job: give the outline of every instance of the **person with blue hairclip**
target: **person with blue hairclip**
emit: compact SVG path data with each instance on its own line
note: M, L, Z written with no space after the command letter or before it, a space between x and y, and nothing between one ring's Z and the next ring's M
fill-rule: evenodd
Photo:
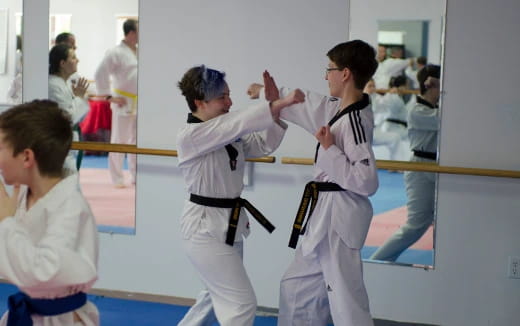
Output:
M190 111L186 125L178 132L177 141L179 166L191 197L186 201L181 220L181 227L184 250L206 286L195 303L178 326L210 325L216 320L223 326L244 326L253 325L257 304L256 297L243 263L243 239L249 235L249 222L244 207L263 226L271 233L274 228L268 220L246 200L240 197L243 187L245 159L268 155L278 147L288 126L279 119L281 110L290 105L304 101L303 91L297 89L282 98L269 102L265 101L248 109L230 112L232 101L224 73L201 65L189 69L184 75L178 85L188 104Z

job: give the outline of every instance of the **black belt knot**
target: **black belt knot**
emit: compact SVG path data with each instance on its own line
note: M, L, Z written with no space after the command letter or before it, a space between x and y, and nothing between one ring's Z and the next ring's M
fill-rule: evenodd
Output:
M269 222L261 212L257 209L247 200L239 197L235 198L220 198L206 197L194 194L190 194L190 201L197 204L205 206L223 208L231 208L230 216L226 238L226 244L233 246L240 215L241 208L243 207L266 229L269 233L273 232L275 228L273 224Z
M312 181L306 184L302 198L297 213L294 223L289 243L289 247L296 248L297 242L300 235L305 233L306 227L309 221L317 202L320 192L340 191L344 191L346 189L341 188L338 184L329 182L318 182ZM307 222L303 225L305 218L308 215ZM307 215L306 213L310 203L310 208Z
M413 150L414 155L418 157L423 158L434 160L436 160L437 156L438 155L434 152L429 152L417 150Z

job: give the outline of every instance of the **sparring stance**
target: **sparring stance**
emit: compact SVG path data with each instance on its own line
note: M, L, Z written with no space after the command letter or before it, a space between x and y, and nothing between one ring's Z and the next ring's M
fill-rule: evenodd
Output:
M185 205L181 220L181 226L184 248L188 257L198 272L207 289L200 294L195 304L178 325L184 326L209 325L216 319L223 326L253 326L257 303L254 292L242 261L243 247L243 238L249 234L249 222L244 207L270 232L274 229L267 219L246 200L240 197L243 187L245 159L264 156L272 152L279 146L287 127L279 118L280 111L286 106L304 101L303 93L299 90L293 91L286 97L238 111L229 112L232 102L224 73L202 66L191 67L184 75L178 85L187 102L191 112L188 116L187 125L180 130L177 136L178 159L190 196Z
M119 45L108 51L95 72L95 79L98 96L102 97L111 102L112 117L111 136L110 143L136 144L137 136L137 68L138 64L137 55L138 33L138 21L131 19L127 19L123 25L124 34L124 38ZM109 169L112 181L115 187L120 188L125 187L124 176L122 172L125 154L112 152L109 155ZM127 154L128 164L131 176L131 183L135 185L136 177L136 154ZM112 92L110 81L112 78Z
M77 177L63 167L72 139L72 125L69 115L51 101L35 101L16 106L0 114L0 169L3 179L0 183L0 276L18 287L21 291L9 297L8 310L0 321L0 325L29 325L40 326L99 325L99 315L95 306L87 300L86 293L97 279L98 243L97 227L89 205L79 190ZM8 194L3 183L13 186L12 195Z
M407 222L398 230L370 257L375 260L396 261L402 252L419 240L433 222L434 212L436 173L407 171L405 175L405 181L407 196L407 205L408 215ZM437 105L440 94L440 66L434 65L427 65L418 72L417 77L419 82L421 95L417 98L417 102L408 115L408 134L413 155L411 159L412 162L435 162L437 157L437 143L439 124L439 118Z
M356 40L336 45L327 54L329 61L325 77L329 84L330 96L305 92L305 102L288 107L282 111L281 118L299 125L317 138L319 142L316 149L313 181L308 183L294 224L289 246L296 248L295 257L281 279L278 326L326 326L331 314L334 325L351 326L373 325L366 290L364 285L360 252L365 240L373 214L372 206L368 198L378 189L378 177L372 145L373 115L368 95L363 93L363 89L376 70L375 50L363 41ZM266 94L276 93L267 90L277 88L271 76L265 76ZM306 211L310 202L309 218L304 221ZM290 90L281 87L280 97ZM300 245L296 246L299 235L303 234ZM252 95L259 94L250 88Z

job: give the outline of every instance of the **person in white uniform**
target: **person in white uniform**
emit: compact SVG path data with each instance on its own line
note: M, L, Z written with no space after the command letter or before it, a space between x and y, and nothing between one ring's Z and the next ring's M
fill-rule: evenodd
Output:
M383 146L387 148L388 152L388 156L377 157L377 151L376 154L376 158L385 159L396 160L398 156L398 152L400 145L401 137L398 133L392 132L386 132L381 130L382 123L383 123L388 115L386 108L381 103L383 96L376 93L375 82L371 78L365 86L364 93L368 94L370 98L370 101L374 116L373 142L373 146Z
M98 237L95 219L87 202L78 189L77 178L62 167L72 141L72 126L69 115L54 102L46 100L32 102L16 106L0 114L0 169L3 179L0 183L0 276L18 287L21 291L9 297L8 310L0 321L0 325L29 325L40 326L99 325L99 315L95 306L87 300L86 293L97 279ZM3 183L13 186L11 195L7 191Z
M401 48L397 47L393 47L391 50L391 56L380 63L374 75L375 84L377 89L382 89L387 88L391 78L404 74L404 71L409 64L409 60L403 58L403 52Z
M75 51L70 45L62 43L54 46L49 53L49 99L58 103L59 107L68 112L71 116L73 125L77 125L89 111L89 105L86 96L86 92L89 85L88 81L84 78L79 78L73 85L68 81L72 75L77 72L77 67L79 60L76 56ZM76 163L76 151L70 151L65 162L67 168L72 171L80 168ZM73 137L73 141L79 141L79 133L74 130Z
M286 106L303 101L303 93L297 89L284 98L238 111L229 111L232 104L224 73L202 66L191 67L184 75L178 85L187 102L191 112L188 116L188 124L179 131L177 137L178 159L190 197L186 202L181 219L181 228L185 252L199 274L206 287L194 305L179 324L183 326L208 325L216 318L221 326L244 326L253 325L257 304L255 294L242 261L243 239L249 235L249 222L243 206L270 232L275 228L248 202L240 197L243 187L245 159L264 156L274 151L280 144L287 126L279 120L280 111Z
M138 62L137 55L138 33L138 22L133 19L128 19L123 23L124 38L119 45L107 51L102 61L95 72L95 80L98 97L104 98L110 101L112 112L111 143L130 144L136 144L137 122L137 86ZM112 181L115 187L121 188L125 186L124 176L122 171L125 155L124 153L109 153L109 168ZM136 171L136 154L127 154L128 164L131 176L131 183L135 185Z
M356 40L335 45L327 54L329 61L325 77L328 82L330 96L305 91L305 102L288 107L281 112L281 118L301 126L318 139L315 159L313 180L307 184L293 228L289 246L296 247L295 258L281 279L278 326L326 326L331 315L335 325L350 326L360 326L373 325L368 298L364 284L360 251L364 243L373 214L373 209L368 197L376 192L378 185L377 169L372 148L373 115L368 95L363 93L364 87L376 70L375 50L364 41ZM273 79L265 78L266 93L273 93L266 88L276 88ZM306 204L311 203L309 217L304 224ZM280 96L284 96L290 89L280 88ZM299 234L303 234L301 245L297 246Z
M405 181L407 196L407 203L408 215L406 223L397 230L370 258L375 260L395 261L405 250L418 241L432 224L434 219L434 210L436 177L436 173L407 171L405 175ZM440 65L428 65L419 71L417 76L420 86L421 95L417 99L417 103L408 115L408 132L411 148L413 152L411 162L424 162L435 163L437 156L437 144L439 124L439 111L437 106L440 94Z

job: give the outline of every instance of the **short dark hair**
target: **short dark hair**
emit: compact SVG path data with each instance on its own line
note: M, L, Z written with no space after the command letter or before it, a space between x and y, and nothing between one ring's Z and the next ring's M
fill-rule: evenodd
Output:
M194 100L202 100L209 101L221 95L224 89L227 84L225 80L225 73L212 69L208 68L204 65L191 67L183 76L181 80L178 82L178 86L186 100L190 109L190 111L195 112L197 108Z
M26 149L31 149L34 153L35 159L38 164L39 171L42 175L50 177L59 177L63 176L63 168L64 162L70 148L72 140L72 124L70 116L67 112L59 108L57 103L49 100L34 100L34 101L12 107L0 114L0 129L4 135L3 141L9 144L13 149L13 157Z
M137 32L137 27L138 21L134 19L127 19L123 24L123 28L124 34L125 36L132 31Z
M425 65L427 64L427 58L424 56L419 56L416 61L418 64Z
M64 32L59 34L58 34L55 39L55 43L57 44L64 43L68 43L70 37L73 37L73 35L72 33Z
M391 78L389 82L389 86L390 88L404 86L407 84L407 79L405 76L401 75L392 77Z
M353 74L355 86L358 89L362 90L367 83L376 71L378 64L375 58L376 53L373 47L361 40L354 40L347 42L341 43L333 47L327 54L328 58L337 65L340 69L348 68Z
M69 55L69 51L73 49L71 46L66 43L62 43L54 45L49 53L49 73L52 74L56 74L58 73L60 69L60 65L61 61L66 61Z
M441 70L439 65L428 64L417 72L417 79L419 83L420 89L420 93L423 94L427 91L427 89L425 85L425 82L429 76L435 78L440 79Z

